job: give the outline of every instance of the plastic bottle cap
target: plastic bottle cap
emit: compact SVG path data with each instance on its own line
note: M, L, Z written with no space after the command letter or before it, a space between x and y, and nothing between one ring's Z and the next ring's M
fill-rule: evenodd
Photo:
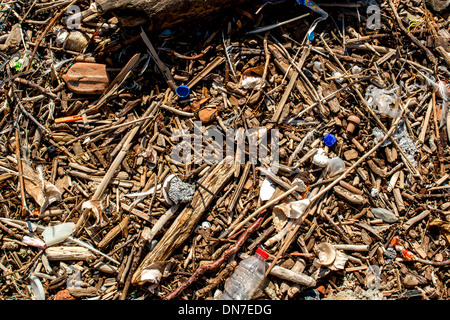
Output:
M262 258L267 259L269 256L269 254L262 249L260 248L259 247L256 251L256 253L260 255Z
M327 134L324 138L324 142L328 147L332 147L336 142L337 140L335 136L331 134Z
M177 95L181 98L185 98L189 96L190 92L190 90L188 86L184 85L181 85L177 87L176 90Z

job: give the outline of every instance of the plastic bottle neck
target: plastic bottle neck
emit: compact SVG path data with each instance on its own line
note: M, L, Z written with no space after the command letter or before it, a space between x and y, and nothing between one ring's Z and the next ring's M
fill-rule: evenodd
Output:
M260 260L264 262L266 261L266 258L262 257L260 254L256 253L255 256Z

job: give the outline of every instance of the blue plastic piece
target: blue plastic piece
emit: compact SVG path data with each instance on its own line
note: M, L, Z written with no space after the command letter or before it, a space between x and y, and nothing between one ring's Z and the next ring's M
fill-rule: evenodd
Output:
M189 96L190 92L190 90L188 86L185 85L181 85L176 88L176 94L181 98L185 98Z
M315 35L314 31L310 31L312 32L308 33L307 38L309 42L312 42L314 40L315 36Z
M324 138L324 143L329 147L331 147L335 145L337 141L337 140L335 136L331 134L327 134Z
M318 290L311 288L304 290L304 300L320 300L320 294Z

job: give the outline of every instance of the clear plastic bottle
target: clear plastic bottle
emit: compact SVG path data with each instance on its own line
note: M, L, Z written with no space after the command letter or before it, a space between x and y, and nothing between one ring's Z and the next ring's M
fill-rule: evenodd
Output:
M242 260L236 268L234 272L229 279L225 282L224 290L220 295L215 298L215 300L250 300L264 279L267 266L266 265L266 260L269 256L263 249L259 248L256 251L255 255Z

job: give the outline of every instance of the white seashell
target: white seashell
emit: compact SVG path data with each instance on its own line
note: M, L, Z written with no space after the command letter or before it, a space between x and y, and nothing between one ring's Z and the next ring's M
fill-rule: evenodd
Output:
M45 292L43 286L41 282L37 277L32 275L32 276L29 277L30 289L31 292L33 296L33 300L46 300L45 296Z
M164 181L162 188L162 190L163 196L166 201L169 205L174 205L173 201L170 199L168 195L169 183L175 176L174 174L170 174Z
M262 184L260 190L260 197L262 201L266 201L270 199L273 195L276 189L276 188L269 179L265 179Z
M293 186L297 186L300 187L296 190L300 192L305 192L307 189L307 187L303 180L299 179L300 178L295 178L292 183Z
M316 249L316 251L318 258L318 263L323 266L328 266L332 264L335 261L336 257L336 250L331 244L327 243L323 243L319 244Z
M203 221L205 222L202 222L201 226L203 229L207 229L211 228L211 223L207 221Z
M336 257L334 261L332 267L331 265L330 269L335 270L341 270L345 268L345 265L348 260L348 255L340 251L336 250Z
M37 238L33 238L28 236L24 236L22 239L22 242L30 246L36 247L39 248L44 249L47 247L46 243L41 240Z

